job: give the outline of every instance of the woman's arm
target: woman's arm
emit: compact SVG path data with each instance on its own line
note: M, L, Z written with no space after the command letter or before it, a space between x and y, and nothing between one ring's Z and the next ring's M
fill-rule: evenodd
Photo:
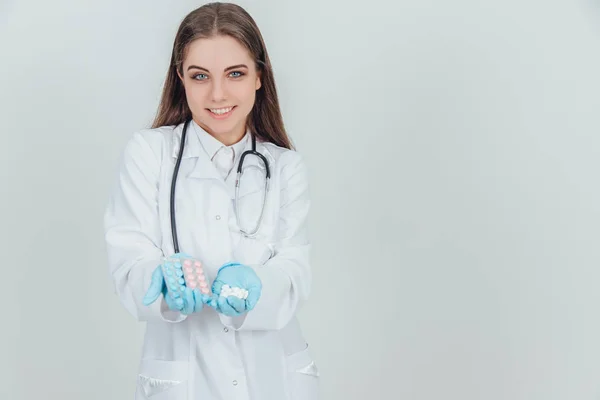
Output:
M255 308L246 314L238 317L230 317L220 314L221 321L232 329L241 330L279 330L286 326L309 296L311 284L311 273L309 256L310 246L307 229L307 222L310 205L307 167L298 153L292 151L284 153L283 157L289 157L281 171L281 204L279 224L279 237L274 249L275 255L263 265L251 265L262 282L262 292Z
M140 321L156 321L179 322L185 319L185 315L168 309L163 297L149 306L145 306L142 301L151 281L153 271L161 264L163 255L160 248L161 238L158 209L158 187L160 168L160 155L153 151L146 138L153 139L138 131L128 142L123 153L115 187L110 195L104 218L105 234L110 274L116 293L128 312ZM156 137L158 144L163 138Z

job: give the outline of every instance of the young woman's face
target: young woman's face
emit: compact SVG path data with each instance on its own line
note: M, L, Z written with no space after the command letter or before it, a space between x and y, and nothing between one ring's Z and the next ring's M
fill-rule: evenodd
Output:
M229 36L218 36L207 39L198 39L189 44L180 77L184 85L188 103L195 122L226 145L232 144L240 140L246 129L246 120L254 105L256 92L261 86L260 77L257 72L254 61L247 50L236 40Z

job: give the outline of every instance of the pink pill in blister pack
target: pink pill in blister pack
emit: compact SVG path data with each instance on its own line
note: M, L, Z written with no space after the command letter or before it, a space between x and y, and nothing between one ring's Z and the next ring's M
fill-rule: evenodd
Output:
M199 289L201 293L206 295L210 294L210 290L208 281L204 273L203 267L201 262L197 260L193 259L182 259L182 268L186 286L192 289Z

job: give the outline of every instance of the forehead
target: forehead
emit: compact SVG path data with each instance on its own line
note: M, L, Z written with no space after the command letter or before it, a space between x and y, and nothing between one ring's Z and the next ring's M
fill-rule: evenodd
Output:
M184 68L189 65L194 65L201 66L210 70L222 70L228 66L240 64L246 64L249 68L253 68L253 60L248 50L235 39L229 36L217 36L210 38L203 38L195 40L188 45L187 53L184 62Z

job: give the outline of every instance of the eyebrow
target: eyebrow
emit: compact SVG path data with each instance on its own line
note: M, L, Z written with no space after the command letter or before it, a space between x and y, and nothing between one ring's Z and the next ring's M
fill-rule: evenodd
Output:
M233 69L244 68L249 68L244 64L239 64L237 65L231 66L224 69L224 72L226 72ZM209 70L203 67L194 65L190 65L187 69L188 71L192 69L197 69L209 72Z

